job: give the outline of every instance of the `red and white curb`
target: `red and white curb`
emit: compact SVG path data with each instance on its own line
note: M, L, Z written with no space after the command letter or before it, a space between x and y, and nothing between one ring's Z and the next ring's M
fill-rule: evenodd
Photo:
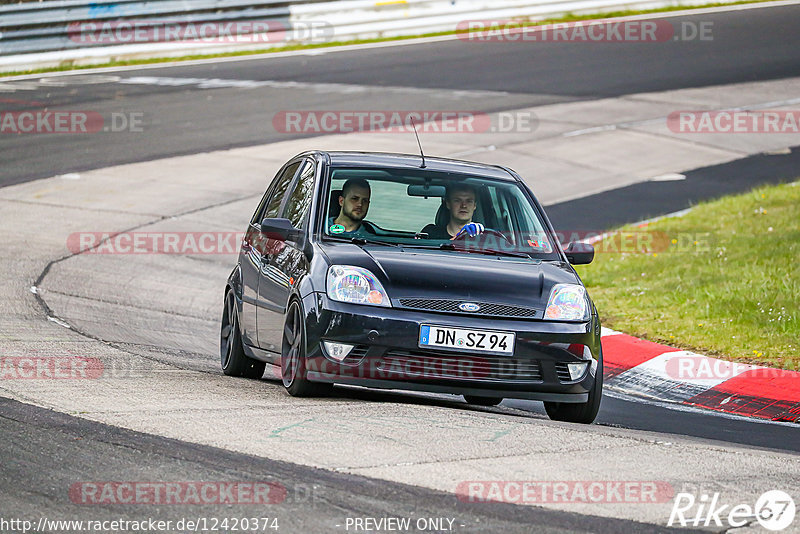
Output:
M729 362L655 343L603 328L602 339L604 362L604 380L611 389L680 404L738 415L784 422L800 423L800 372Z

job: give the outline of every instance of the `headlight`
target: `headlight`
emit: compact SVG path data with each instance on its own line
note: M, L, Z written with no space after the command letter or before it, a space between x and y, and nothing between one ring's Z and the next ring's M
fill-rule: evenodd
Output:
M589 310L588 301L585 290L582 286L574 284L556 284L551 291L546 310L545 309L544 319L555 320L566 320L570 321L579 320L589 320Z
M327 296L333 300L350 303L380 306L391 307L388 296L382 285L370 271L359 267L344 265L335 265L328 268L327 279Z

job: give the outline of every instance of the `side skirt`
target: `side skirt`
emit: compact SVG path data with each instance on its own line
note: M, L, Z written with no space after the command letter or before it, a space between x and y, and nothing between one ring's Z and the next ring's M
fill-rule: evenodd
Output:
M268 351L243 343L243 349L245 354L250 358L275 365L280 365L280 354Z

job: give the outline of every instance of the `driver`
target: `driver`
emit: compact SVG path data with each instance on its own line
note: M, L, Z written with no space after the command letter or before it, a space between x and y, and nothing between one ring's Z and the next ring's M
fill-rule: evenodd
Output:
M455 239L465 233L472 237L482 233L485 229L484 224L472 222L472 218L477 207L476 192L473 187L463 184L458 184L447 188L444 204L449 214L449 219L446 225L441 226L433 223L424 227L420 232L427 234L429 239Z
M364 220L369 209L371 190L369 183L365 180L360 178L350 178L344 184L338 200L341 209L337 218L329 217L328 222L328 230L332 235L357 236L371 235L367 227L368 221Z

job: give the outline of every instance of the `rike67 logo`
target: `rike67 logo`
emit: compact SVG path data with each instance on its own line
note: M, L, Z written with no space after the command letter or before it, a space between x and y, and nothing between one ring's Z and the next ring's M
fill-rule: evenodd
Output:
M756 522L769 531L782 531L791 525L795 519L796 509L795 502L789 494L780 490L770 490L761 495L753 505L746 503L733 504L721 502L720 493L709 495L704 493L698 498L692 493L679 492L676 496L667 526L688 527L729 527L738 528Z

